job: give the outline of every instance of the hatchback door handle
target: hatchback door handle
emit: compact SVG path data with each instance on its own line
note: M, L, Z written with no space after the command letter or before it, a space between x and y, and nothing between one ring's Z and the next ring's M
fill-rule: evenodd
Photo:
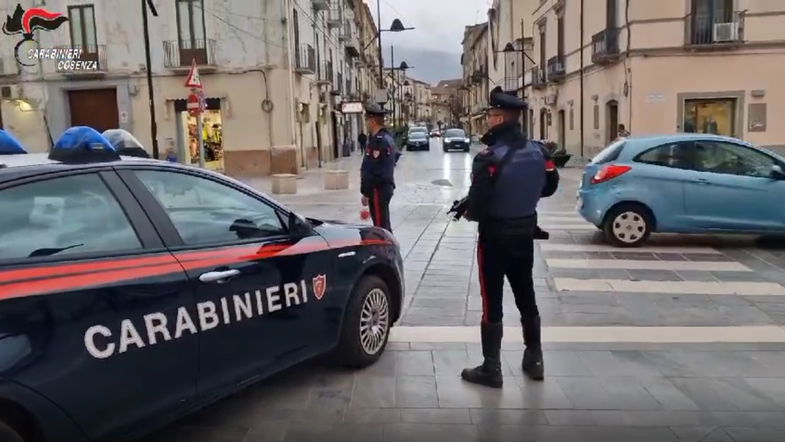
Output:
M227 282L227 280L232 278L240 274L240 270L234 269L223 271L215 271L204 273L200 275L199 280L204 283L216 283L221 284Z
M699 184L709 184L709 181L707 179L703 178L697 178L699 179L695 179L695 182Z

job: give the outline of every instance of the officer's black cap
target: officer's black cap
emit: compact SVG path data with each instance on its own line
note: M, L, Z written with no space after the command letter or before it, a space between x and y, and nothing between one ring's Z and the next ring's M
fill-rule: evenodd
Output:
M387 111L380 106L379 104L375 103L366 103L364 108L366 115L371 116L382 116L387 114Z
M501 87L496 87L490 92L489 101L489 109L497 109L519 111L525 110L528 107L526 102L520 98L516 96L503 91Z

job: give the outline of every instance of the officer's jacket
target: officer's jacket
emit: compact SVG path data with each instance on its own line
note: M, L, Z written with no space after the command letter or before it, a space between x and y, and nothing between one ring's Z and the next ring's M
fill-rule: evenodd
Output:
M390 186L394 187L394 174L396 154L395 144L393 136L384 128L369 138L368 143L365 149L364 157L361 168L361 193L366 196L370 196L375 188L383 186Z
M530 217L535 214L538 202L546 185L546 175L547 161L540 147L534 143L527 141L518 124L506 124L490 130L481 140L489 146L475 157L472 169L472 183L469 193L469 212L471 217L479 222L512 220ZM503 159L510 149L514 149L507 163L500 169Z

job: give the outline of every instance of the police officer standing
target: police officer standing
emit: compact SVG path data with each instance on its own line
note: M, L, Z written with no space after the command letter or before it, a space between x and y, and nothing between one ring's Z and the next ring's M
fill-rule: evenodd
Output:
M365 115L366 125L369 134L367 146L365 148L361 171L361 189L363 206L369 206L371 216L375 226L392 231L390 220L389 205L395 188L394 177L394 172L396 160L396 151L394 139L384 125L384 119L386 111L377 104L367 104L365 108Z
M466 219L479 222L479 239L477 255L483 307L481 338L484 361L479 367L463 369L462 378L466 381L498 388L503 385L500 352L503 333L503 284L506 276L514 293L516 305L521 315L525 347L522 369L531 379L542 380L544 375L540 330L540 318L533 285L534 236L537 223L536 208L541 195L556 190L546 188L553 183L545 176L548 165L541 149L534 143L528 141L519 123L521 112L526 109L526 103L518 97L504 93L499 87L491 92L486 117L490 129L480 140L488 146L475 157L472 169L472 182L467 200Z

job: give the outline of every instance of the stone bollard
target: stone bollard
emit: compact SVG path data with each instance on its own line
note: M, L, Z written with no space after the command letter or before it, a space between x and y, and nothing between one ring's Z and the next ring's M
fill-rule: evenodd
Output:
M272 177L272 194L297 194L297 175L293 174L274 174Z
M349 172L345 170L327 170L324 175L324 186L326 190L344 190L349 188Z

